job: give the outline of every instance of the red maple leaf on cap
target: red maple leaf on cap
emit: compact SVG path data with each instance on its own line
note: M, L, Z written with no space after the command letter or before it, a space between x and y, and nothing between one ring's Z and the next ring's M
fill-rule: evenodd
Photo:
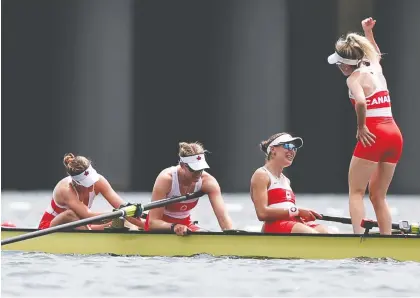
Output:
M201 160L201 156L197 156L197 160Z
M90 175L89 174L89 171L85 171L84 174L86 176Z

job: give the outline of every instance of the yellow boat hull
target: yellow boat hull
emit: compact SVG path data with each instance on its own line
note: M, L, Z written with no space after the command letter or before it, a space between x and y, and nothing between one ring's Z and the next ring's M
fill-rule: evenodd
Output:
M106 254L152 256L191 256L199 254L207 254L215 256L251 257L272 258L327 259L340 259L365 257L370 258L390 258L402 261L415 261L420 262L420 236L410 235L394 235L390 236L370 235L364 236L345 234L319 235L297 234L266 234L251 232L241 232L233 234L220 232L196 233L182 237L173 234L137 231L122 232L116 231L70 231L66 232L59 232L2 246L3 251L43 252L57 254ZM25 229L2 228L1 236L2 240L35 230Z

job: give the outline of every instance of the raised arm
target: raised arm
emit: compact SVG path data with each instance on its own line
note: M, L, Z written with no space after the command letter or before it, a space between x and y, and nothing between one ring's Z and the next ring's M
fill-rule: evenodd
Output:
M157 178L154 185L152 193L152 197L151 201L157 201L165 198L169 192L172 184L172 180L171 176L167 173L161 172ZM149 226L150 230L171 230L171 223L168 223L162 220L163 217L164 207L159 208L154 208L149 211Z
M228 213L222 196L220 187L216 179L209 174L203 182L202 188L203 192L207 193L214 212L220 226L222 230L229 230L233 228L231 219Z
M370 17L365 19L361 22L361 23L364 33L365 36L374 47L378 54L379 54L378 61L381 59L381 52L374 38L373 29L376 23L376 20L374 20Z
M102 195L109 203L111 205L115 208L119 208L122 204L126 203L115 191L110 184L106 178L102 176L101 175L99 180L95 185L95 187L98 192L102 194ZM127 221L141 228L144 228L144 221L140 219L132 217L126 217Z

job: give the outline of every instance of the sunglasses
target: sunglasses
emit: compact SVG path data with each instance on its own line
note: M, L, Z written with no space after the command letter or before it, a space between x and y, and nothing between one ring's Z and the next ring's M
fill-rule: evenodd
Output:
M205 170L200 170L196 171L191 168L190 167L188 164L185 164L186 167L189 171L190 172L194 174L200 174Z
M287 150L290 150L297 151L298 147L295 144L291 143L287 143L283 144L280 144L276 146L280 146Z

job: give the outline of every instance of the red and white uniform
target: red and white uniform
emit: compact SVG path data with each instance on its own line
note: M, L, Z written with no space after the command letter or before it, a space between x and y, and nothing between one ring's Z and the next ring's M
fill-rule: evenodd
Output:
M197 231L201 229L200 227L194 224L191 220L190 211L197 205L199 198L195 198L171 204L164 207L164 212L162 220L166 222L171 223L181 224L186 226L192 231ZM178 171L176 166L171 168L172 182L171 191L167 194L167 198L173 198L171 197L182 196L179 188ZM202 184L202 178L200 177L196 184L193 192L197 192L201 190ZM145 224L145 230L149 232L149 216L147 216Z
M43 215L39 224L38 229L45 229L50 227L50 224L53 219L59 214L69 209L68 208L67 206L63 206L57 203L54 198L54 193L53 191L53 196L50 202L50 204L45 211ZM96 195L95 191L93 186L93 191L89 193L89 199L87 204L88 208L91 208L94 199ZM68 183L72 183L72 179L70 176L65 179L68 179ZM76 193L79 200L79 195L76 191Z
M376 90L366 97L367 108L366 115L366 125L370 131L376 136L375 143L371 146L363 147L359 140L355 148L353 155L357 157L377 162L382 161L384 162L397 163L401 156L403 145L403 137L392 115L390 95L387 89L385 79L382 73L375 71L371 66L356 69L355 71L368 72L374 75ZM350 90L349 91L349 97L354 107L355 104L355 100Z
M267 173L270 179L270 185L267 191L268 193L268 206L288 209L294 206L296 202L295 195L292 190L290 184L290 180L283 174L279 177L274 176L266 167L262 167ZM267 221L264 223L263 230L264 233L291 233L293 227L296 223L301 222L294 218L292 218L285 220ZM304 223L311 227L315 227L319 224Z

